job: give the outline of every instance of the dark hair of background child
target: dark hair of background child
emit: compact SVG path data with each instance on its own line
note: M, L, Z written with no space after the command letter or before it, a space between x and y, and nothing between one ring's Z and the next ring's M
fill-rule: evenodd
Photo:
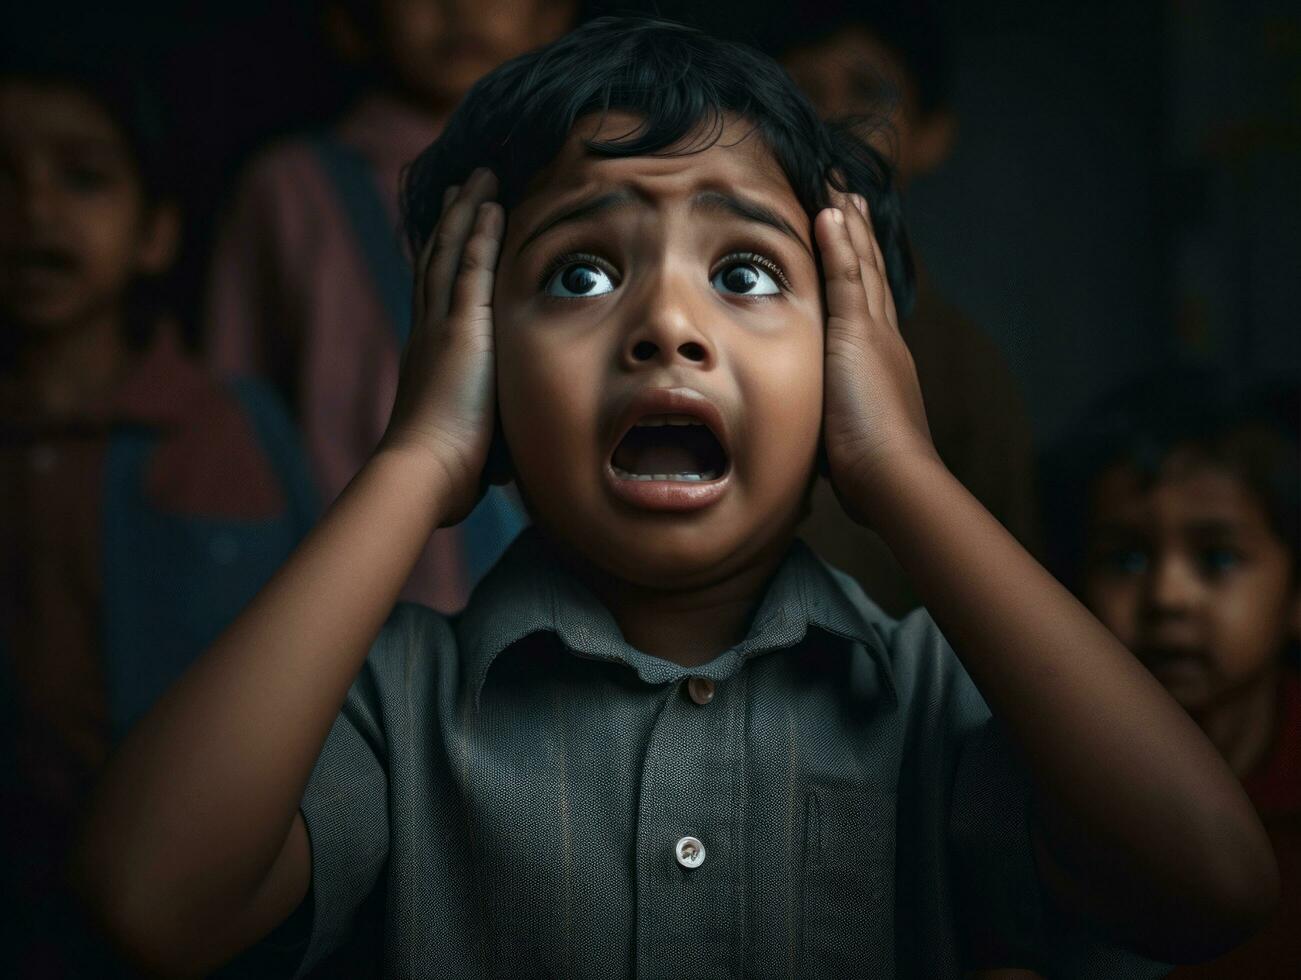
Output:
M890 50L902 65L917 93L917 108L922 116L951 107L953 98L954 58L948 25L938 4L932 0L806 0L787 7L787 15L777 21L765 36L764 47L779 54L800 47L817 43L845 30L860 27Z
M846 123L825 123L782 69L767 56L742 45L710 38L693 28L658 19L595 19L548 47L510 61L477 83L454 113L440 138L409 167L404 183L403 206L408 236L417 255L438 218L444 188L464 181L476 166L490 167L500 179L500 198L508 210L525 195L529 182L555 158L579 118L608 111L628 111L642 118L640 126L618 138L588 142L589 151L600 156L623 157L703 151L721 139L727 116L744 117L770 149L809 215L830 204L825 183L863 195L868 201L895 300L901 312L909 310L913 291L913 267L889 164Z
M1098 477L1114 464L1129 465L1149 486L1159 481L1166 460L1183 450L1236 476L1261 504L1274 532L1291 552L1294 583L1301 588L1301 453L1298 426L1301 422L1301 388L1294 380L1274 382L1235 392L1224 380L1204 370L1172 369L1137 378L1103 398L1045 458L1042 493L1050 566L1061 581L1074 588L1084 568L1089 496Z

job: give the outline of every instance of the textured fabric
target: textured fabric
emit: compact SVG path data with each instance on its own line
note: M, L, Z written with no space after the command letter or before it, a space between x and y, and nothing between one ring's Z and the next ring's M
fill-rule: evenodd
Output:
M1029 420L1015 380L996 344L967 318L936 295L923 276L919 277L917 302L912 315L901 323L901 332L913 356L934 443L942 459L961 483L1020 541L1034 552L1037 541L1033 488L1034 472L1033 444ZM813 495L812 512L800 531L819 556L852 575L883 609L897 617L919 606L919 598L882 539L874 532L849 520L827 481L820 481Z
M43 417L23 394L21 377L0 387L0 720L0 800L5 844L0 859L5 917L0 924L0 975L27 977L114 977L121 968L85 921L63 882L63 861L81 808L112 743L238 612L308 529L316 511L301 451L281 407L256 385L221 386L183 355L172 331L163 328L113 391L71 416Z
M419 606L399 606L382 632L323 748L302 802L313 854L310 937L305 938L304 970L349 934L356 911L376 892L386 913L374 957L386 977L722 978L955 977L979 955L1054 965L1029 843L1025 780L1010 761L978 693L926 614L890 621L852 583L797 544L771 584L745 640L707 664L689 669L629 648L606 609L553 561L539 533L526 530L476 592L463 615L449 620ZM1053 976L1156 976L1162 969L1117 952L1104 971L1070 968ZM692 870L679 865L674 844L689 834L704 843L705 861ZM715 681L713 700L700 705L685 692L692 676Z
M222 374L267 378L288 403L300 427L324 503L334 500L367 460L384 432L396 393L402 326L391 323L388 278L373 275L375 260L355 231L351 210L322 159L320 137L286 139L256 158L242 178L214 251L205 321L206 347L213 366ZM399 238L397 199L400 171L436 137L440 123L388 98L374 95L355 106L329 135L329 143L369 170L376 198L386 209L391 241ZM436 530L403 591L403 597L449 612L463 607L471 582L464 562L463 527Z
M1271 752L1257 770L1244 779L1244 787L1257 808L1274 849L1281 878L1281 899L1271 918L1256 936L1233 952L1210 963L1175 970L1171 980L1294 980L1301 971L1301 677L1294 666L1285 669L1280 691L1281 714L1277 739Z

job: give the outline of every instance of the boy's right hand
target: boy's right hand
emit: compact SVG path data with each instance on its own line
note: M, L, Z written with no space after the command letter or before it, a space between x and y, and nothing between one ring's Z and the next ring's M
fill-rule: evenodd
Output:
M431 464L447 511L439 516L445 524L454 524L469 514L483 493L483 474L493 430L495 398L495 360L491 303L504 220L503 208L493 200L498 184L491 172L481 168L473 173L463 187L448 187L440 217L416 265L412 332L402 356L395 404L379 450L413 453L424 463Z

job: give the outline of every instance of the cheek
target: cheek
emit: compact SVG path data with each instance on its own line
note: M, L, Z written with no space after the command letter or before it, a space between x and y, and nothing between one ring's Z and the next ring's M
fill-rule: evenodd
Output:
M584 350L574 345L541 342L524 332L499 331L497 362L498 398L503 432L521 484L535 496L549 487L568 484L580 469L590 468L596 437L598 382Z
M823 402L823 344L820 324L808 324L793 332L789 342L758 346L746 352L742 391L751 419L750 462L756 473L764 473L770 478L776 474L789 474L791 484L803 490L814 462L822 424Z
M1213 646L1221 659L1226 672L1237 674L1251 673L1271 663L1279 654L1286 641L1291 622L1292 605L1287 591L1264 581L1248 582L1244 581L1229 589L1224 589L1206 605L1214 634Z
M86 206L83 210L77 233L88 273L98 280L113 280L132 273L141 247L140 215L133 202L114 200L102 200Z

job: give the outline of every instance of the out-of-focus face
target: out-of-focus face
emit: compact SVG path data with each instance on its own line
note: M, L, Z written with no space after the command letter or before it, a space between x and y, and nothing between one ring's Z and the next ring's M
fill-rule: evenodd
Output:
M25 331L49 331L96 316L120 304L130 281L137 275L160 272L170 258L170 242L161 242L143 196L134 159L120 131L102 108L73 88L8 80L0 85L0 314L6 323Z
M668 588L713 585L771 556L788 544L813 472L822 416L823 307L809 219L768 150L746 125L733 124L711 149L685 155L612 159L587 155L576 135L509 216L494 297L500 413L518 481L536 523L597 570L633 584ZM638 120L612 113L599 133L607 138L629 132ZM595 135L597 123L582 121L575 134Z
M565 0L378 0L379 54L402 87L437 111L449 111L479 78L509 59L554 40L572 25L576 4Z
M888 129L877 129L867 134L872 143L894 163L903 181L936 170L949 155L954 134L954 120L947 111L922 114L917 89L900 58L887 46L861 27L850 26L814 43L792 50L783 59L784 66L817 109L821 117L830 119L855 116L878 117L885 108L891 109Z
M1180 703L1193 713L1218 705L1274 674L1289 633L1296 630L1301 601L1289 551L1274 531L1260 502L1235 475L1185 452L1171 456L1155 484L1145 486L1133 469L1121 464L1103 472L1093 487L1083 591L1085 602L1107 627L1146 665Z

